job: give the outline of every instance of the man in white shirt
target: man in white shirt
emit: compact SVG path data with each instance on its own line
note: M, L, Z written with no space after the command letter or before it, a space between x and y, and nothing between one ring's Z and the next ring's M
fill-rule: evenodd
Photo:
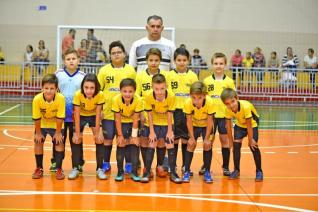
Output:
M173 55L176 48L173 42L161 36L164 28L162 17L155 15L148 17L147 22L146 29L149 34L145 37L134 42L130 50L129 59L129 64L136 68L137 72L147 69L146 58L146 54L150 48L159 48L162 54L162 59L159 67L161 71L162 70L170 71L173 67Z
M309 72L310 76L310 82L312 86L312 87L314 90L316 86L316 82L317 64L317 58L318 57L314 56L314 50L311 48L309 48L308 51L308 55L305 55L304 60L304 67L306 70L306 72ZM315 69L316 70L311 70L311 69Z

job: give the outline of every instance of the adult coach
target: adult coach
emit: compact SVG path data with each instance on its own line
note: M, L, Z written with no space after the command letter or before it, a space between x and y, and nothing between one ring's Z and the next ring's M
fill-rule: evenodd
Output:
M75 29L70 29L67 35L63 38L62 43L62 54L64 54L68 49L73 48L74 48L74 42L76 31Z
M136 68L137 72L144 70L146 70L147 66L146 61L146 54L150 48L157 48L161 50L162 54L162 59L159 68L162 70L170 71L173 67L173 54L176 48L174 42L162 37L162 32L164 28L163 23L162 17L156 15L148 16L146 28L148 35L140 40L135 41L132 45L129 56L129 64Z

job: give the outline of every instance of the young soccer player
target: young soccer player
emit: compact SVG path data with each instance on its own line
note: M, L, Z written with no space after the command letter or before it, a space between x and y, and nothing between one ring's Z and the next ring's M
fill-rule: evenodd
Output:
M36 162L36 168L32 176L33 179L38 179L43 177L43 147L45 139L48 134L52 137L52 141L54 150L53 152L56 163L56 179L61 180L65 178L62 168L62 163L64 156L64 148L63 137L62 133L63 123L65 116L65 99L63 95L57 92L58 85L58 81L57 77L53 74L49 74L44 76L42 80L42 92L36 95L33 100L32 107L32 117L34 121L35 126L34 145L35 156Z
M263 174L261 166L261 155L260 151L258 147L258 128L259 116L254 106L250 102L243 100L238 100L238 97L236 91L230 88L227 88L222 91L221 98L227 108L225 118L226 118L227 134L230 141L231 146L233 146L234 167L234 171L230 174L229 179L237 179L240 174L240 162L242 141L244 137L248 137L249 146L253 154L254 160L256 167L256 176L255 181L263 181ZM232 134L232 121L233 117L235 119L234 134L234 140Z
M203 83L198 81L192 84L190 90L190 97L186 101L183 110L186 115L186 122L189 134L189 139L187 144L187 148L185 160L185 171L182 180L184 182L190 182L190 167L192 160L194 151L196 147L197 143L197 139L202 135L203 141L203 157L205 173L204 174L204 181L207 183L212 183L213 181L210 171L211 164L212 158L212 142L209 136L212 134L213 124L213 116L215 107L211 98L207 94L207 88Z
M116 157L117 161L118 173L115 179L117 181L123 181L124 177L124 173L123 164L124 160L125 152L130 152L131 156L132 168L131 179L136 182L140 181L137 171L138 168L139 150L138 125L140 113L143 111L143 103L141 98L137 95L135 95L136 83L133 79L128 78L122 80L120 84L120 94L114 97L112 104L112 110L115 114L115 119L117 136L117 148Z
M73 139L73 143L72 155L74 155L74 167L67 178L71 180L78 178L79 174L79 170L78 168L81 164L81 156L80 158L81 145L79 144L83 143L83 131L86 124L91 128L93 133L96 146L96 162L97 166L96 171L96 176L101 180L107 179L106 175L102 169L102 166L104 155L103 136L100 130L101 114L102 108L104 103L103 94L100 90L100 86L97 78L95 74L87 74L84 78L81 84L81 89L75 93L73 102L74 106L75 131Z
M147 53L146 56L146 60L148 67L147 69L137 73L136 80L137 87L136 90L136 94L140 95L144 99L145 94L151 90L152 78L155 74L163 74L166 78L167 76L167 72L163 70L160 70L159 67L162 57L161 51L159 49L155 48L150 48ZM142 157L145 167L146 159L146 153L149 141L148 137L144 135L144 124L146 120L147 114L147 112L143 112L145 113L140 113L141 127L141 136L140 140L141 152ZM164 171L162 167L158 167L157 172L158 175L162 175L164 176L167 174L162 172Z
M79 58L79 54L75 49L69 49L63 54L64 68L59 70L54 73L58 79L58 84L59 90L65 97L66 103L66 107L64 124L64 128L63 141L65 146L67 136L70 143L71 149L73 149L73 141L72 143L74 129L73 110L73 98L76 91L80 89L81 83L85 75L85 73L81 71L78 67L80 61ZM81 173L82 171L82 166L84 165L83 152L83 146L81 142L81 164L78 168ZM56 164L54 159L52 159L52 164L50 170L55 171ZM72 168L74 168L74 159L72 154Z
M112 144L115 134L115 129L114 114L111 110L112 104L112 100L114 96L120 93L120 83L124 78L128 78L135 79L136 75L135 69L131 66L125 63L125 49L123 45L120 41L113 41L109 46L109 51L111 62L112 63L108 64L101 68L98 74L98 79L102 90L104 94L105 105L103 106L103 110L102 125L104 138L105 152L103 167L104 172L110 171L111 168L110 163L110 159L112 148ZM128 158L126 158L126 164L125 171L131 172L131 165ZM126 156L129 157L129 155Z
M174 146L173 121L173 113L175 109L175 97L173 93L167 90L167 86L165 77L161 74L155 74L152 79L152 86L153 92L149 92L145 97L145 104L144 108L148 113L148 120L146 124L145 134L149 139L149 146L147 150L146 159L146 171L141 179L141 182L149 182L152 162L153 161L155 148L158 147L157 151L158 157L157 164L162 167L165 154L165 148L169 149L168 150L168 156L169 166L171 171L170 176L170 180L175 183L182 183L182 181L177 174L175 168L176 166Z
M174 137L175 135L174 145L176 161L177 161L177 158L179 142L181 139L182 149L182 171L184 172L185 157L185 153L187 148L187 142L189 138L188 133L186 122L186 117L183 112L183 108L186 100L189 97L190 87L194 82L198 81L198 77L193 71L188 69L188 67L190 56L189 52L184 48L177 48L174 53L174 60L176 67L175 69L169 72L168 79L170 80L169 87L176 96L176 109L173 114L174 118ZM192 171L190 175L193 175Z
M223 176L230 176L229 164L230 156L229 141L227 135L225 120L225 112L226 108L222 101L221 102L220 96L224 88L230 88L235 89L234 81L225 74L225 70L227 62L226 56L222 53L215 53L211 60L213 72L212 76L210 76L204 79L204 83L207 87L208 91L208 95L212 98L216 105L216 112L214 116L214 135L218 129L219 137L221 142L222 150L223 166L222 164L223 172ZM198 174L204 174L205 171L202 169Z

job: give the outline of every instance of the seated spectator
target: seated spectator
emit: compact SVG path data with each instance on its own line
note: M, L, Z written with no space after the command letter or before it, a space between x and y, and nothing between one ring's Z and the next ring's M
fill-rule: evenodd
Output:
M107 61L107 54L103 47L103 44L101 40L98 40L97 45L97 59L96 57L97 62L102 63L106 63Z
M197 48L193 50L193 57L192 55L191 60L190 62L192 67L192 71L194 71L198 76L199 74L199 73L202 67L200 66L205 66L207 65L202 56L200 55L199 54L199 48L198 50Z
M286 51L286 56L285 54L282 60L282 67L286 69L282 74L281 83L288 86L289 88L289 85L295 85L296 80L297 82L296 74L296 70L299 64L299 60L297 56L293 54L293 51L291 47L288 47Z
M308 55L305 55L304 60L304 66L306 70L305 71L310 73L310 82L313 88L315 89L316 85L316 78L317 70L310 70L313 69L317 69L317 58L314 54L314 50L311 48L309 48L308 51Z
M97 63L97 47L98 41L95 35L94 34L94 29L88 29L87 32L88 49L87 53L88 52L86 60L89 63Z
M251 73L246 71L251 70L252 66L253 68L254 61L252 57L252 56L251 52L246 52L246 57L243 59L242 64L245 69L245 71L243 71L241 75L242 75L241 78L243 82L244 78L244 75L247 74L248 78L249 81L250 79Z
M275 76L276 80L277 79L279 70L279 66L280 66L276 51L272 51L274 52L271 52L270 59L268 61L268 71L273 72L274 72Z
M252 56L252 57L254 61L253 68L254 66L253 71L256 72L256 77L258 82L262 84L264 72L264 69L258 69L260 68L264 68L265 66L265 58L260 47L256 47Z
M74 41L76 32L75 29L70 29L67 35L63 38L62 43L62 54L63 54L70 48L74 48Z
M35 55L33 50L33 46L31 45L27 45L26 48L26 52L24 54L24 58L25 66L27 66L27 67L31 65L31 64L34 60Z
M42 39L41 41L40 39L38 48L35 54L35 61L38 62L49 62L49 50L45 48L45 43Z
M5 61L5 56L3 51L2 50L1 45L0 48L0 63L2 63L2 65Z
M82 63L86 63L86 60L88 52L88 41L86 39L82 39L80 45L79 49L78 47L78 52L80 56L80 62Z
M241 54L241 51L238 49L237 49L234 54L231 58L231 59L230 63L233 77L233 80L236 81L236 74L239 73L241 80L243 80L242 77L241 72L241 68L238 67L242 67L243 57Z

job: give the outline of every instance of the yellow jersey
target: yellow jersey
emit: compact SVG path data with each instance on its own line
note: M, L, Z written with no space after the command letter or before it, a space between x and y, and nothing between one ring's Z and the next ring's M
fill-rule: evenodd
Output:
M80 108L80 115L83 116L91 116L96 115L96 109L97 105L103 105L105 102L103 96L103 92L101 91L91 99L86 98L84 94L81 93L81 90L77 90L75 94L73 100L73 105L81 107Z
M167 126L168 125L167 118L167 113L170 112L174 112L175 108L175 95L170 91L166 90L166 96L164 100L162 101L157 101L155 98L154 92L148 92L145 97L144 102L144 107L145 111L152 111L153 123L155 125L163 126ZM145 125L149 126L149 121L147 121Z
M136 79L136 86L137 84L136 90L136 94L142 97L148 92L152 90L152 79L153 75L152 75L147 71L149 70L144 70L138 73L137 72ZM168 72L166 71L158 69L158 74L161 74L165 76L167 82L167 80Z
M47 102L44 96L43 92L41 92L34 97L32 104L32 118L33 120L37 120L41 119L41 128L49 128L56 129L56 119L64 119L65 117L65 98L62 94L58 93L56 93L53 99L53 101L49 102Z
M168 74L168 88L175 94L176 98L176 109L183 109L184 104L186 100L189 96L190 90L191 85L195 82L199 80L197 76L193 71L189 70L183 73L180 73L175 70L171 70Z
M246 119L250 119L251 118L253 128L258 126L258 122L259 116L253 104L248 101L244 100L238 100L238 111L239 112L235 113L227 108L226 110L226 114L225 118L228 119L236 118L235 119L234 121L236 125L243 128L247 128L246 121Z
M234 82L231 78L226 75L225 74L221 80L216 80L214 74L211 75L213 76L206 77L203 82L207 87L208 95L212 98L216 108L215 112L215 118L224 118L225 116L226 107L223 103L220 97L222 92L225 88L231 88L235 90L235 86Z
M134 113L139 113L143 111L143 103L142 98L135 94L129 105L126 105L123 98L121 94L117 94L113 99L112 104L112 111L115 113L120 113L121 117L121 122L124 123L132 123L133 121L133 117Z
M207 125L208 114L209 115L213 115L215 112L215 107L212 100L209 96L206 96L206 97L201 108L196 108L198 107L194 106L192 99L189 97L186 101L184 106L183 111L186 115L190 115L192 116L192 120L193 126L198 127L206 127Z
M105 104L104 103L103 110L103 119L114 120L114 115L112 111L111 110L113 97L119 93L120 91L120 83L123 79L128 78L135 79L136 77L136 72L134 68L135 67L129 66L131 65L126 64L121 68L114 68L112 64L108 64L106 65L100 69L97 77L101 87L101 91L103 91Z

